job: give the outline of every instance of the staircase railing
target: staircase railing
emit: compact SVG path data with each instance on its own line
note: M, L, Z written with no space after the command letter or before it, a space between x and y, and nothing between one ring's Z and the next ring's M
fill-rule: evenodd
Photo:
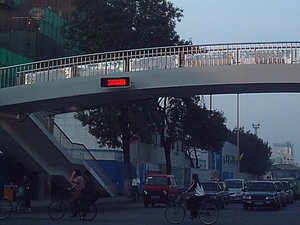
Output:
M73 163L81 164L86 166L87 165L99 176L105 185L109 188L108 192L110 192L114 195L118 193L118 189L115 183L108 177L95 158L83 144L73 143L67 136L51 118L44 112L33 113L36 117L52 135L55 139L62 147L63 154Z

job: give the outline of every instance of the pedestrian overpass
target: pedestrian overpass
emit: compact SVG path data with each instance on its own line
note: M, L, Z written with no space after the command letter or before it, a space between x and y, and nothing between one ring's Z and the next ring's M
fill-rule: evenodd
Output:
M299 54L300 42L274 42L266 43L222 44L163 47L101 53L84 55L48 60L8 67L0 68L0 116L13 119L9 120L0 120L0 133L10 141L6 143L0 142L0 149L8 150L10 146L15 146L15 154L29 162L34 161L31 166L42 167L51 174L56 174L66 176L66 172L75 164L88 168L95 176L103 190L113 196L113 184L93 159L87 150L82 145L77 152L78 145L71 143L65 135L44 112L53 111L74 111L76 107L97 105L109 102L167 96L188 96L200 94L268 93L277 92L300 92L300 73ZM121 82L113 83L109 88L101 82L106 79L119 78L129 81L128 85ZM44 145L47 151L42 151ZM24 123L17 122L18 118Z

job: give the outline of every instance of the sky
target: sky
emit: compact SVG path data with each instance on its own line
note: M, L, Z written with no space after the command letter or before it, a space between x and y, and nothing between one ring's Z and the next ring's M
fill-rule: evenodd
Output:
M176 32L183 38L187 40L191 39L194 44L211 44L234 43L257 42L296 41L300 41L300 0L287 0L283 1L279 0L170 0L175 6L184 10L181 22L177 23ZM261 138L271 146L275 143L284 143L288 141L294 145L295 161L300 163L300 89L299 93L289 94L290 93L240 94L240 126L254 133L252 123L256 124L260 122L260 127L257 132L259 137ZM214 95L212 99L212 108L223 112L227 120L226 124L228 128L232 129L237 126L237 95ZM206 95L206 105L210 108L210 101Z

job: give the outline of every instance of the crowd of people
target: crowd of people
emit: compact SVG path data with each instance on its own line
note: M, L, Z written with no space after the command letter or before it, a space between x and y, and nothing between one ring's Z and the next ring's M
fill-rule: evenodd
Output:
M70 204L72 211L71 217L75 217L78 215L79 201L82 207L88 206L92 203L97 200L97 194L94 183L91 177L91 173L87 170L82 173L79 169L75 169L71 172L71 176L69 180L71 187L67 188L66 192L71 196ZM28 176L24 175L22 179L18 185L16 185L17 189L16 190L16 198L18 199L20 210L25 211L31 213L31 193L32 191L31 182Z
M72 187L67 188L68 193L70 193L71 197L70 204L72 211L72 215L69 217L75 217L78 215L79 203L83 206L88 206L92 203L97 200L97 195L94 183L91 177L91 173L86 169L83 173L78 169L74 169L71 173L69 181ZM190 186L183 194L190 193L189 204L189 208L191 211L191 219L196 218L197 211L196 210L196 205L199 200L203 199L205 194L202 186L196 174L193 174L192 178L192 182ZM17 192L17 196L22 200L23 208L27 210L27 212L31 212L31 183L27 175L24 175L22 180L18 188ZM132 187L132 193L135 200L138 200L138 187L140 184L140 179L135 175L131 183Z

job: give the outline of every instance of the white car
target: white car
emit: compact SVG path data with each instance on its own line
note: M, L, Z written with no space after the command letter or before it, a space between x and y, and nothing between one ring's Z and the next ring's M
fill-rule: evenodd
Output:
M232 202L236 201L237 202L241 202L243 199L243 191L245 188L245 183L246 183L244 179L229 179L225 180L226 185L229 191L230 197L230 201Z

